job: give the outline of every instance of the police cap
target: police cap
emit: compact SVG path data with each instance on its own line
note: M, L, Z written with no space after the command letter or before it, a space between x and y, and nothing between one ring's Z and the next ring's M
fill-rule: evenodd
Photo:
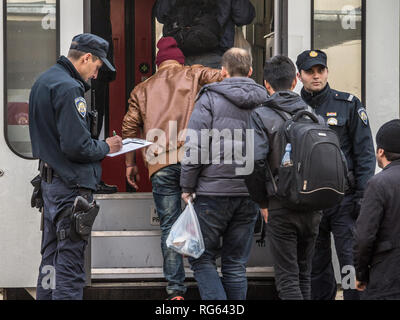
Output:
M115 68L112 65L107 59L107 55L109 48L109 42L100 37L93 34L87 33L83 33L85 34L80 34L75 36L72 40L70 49L78 50L86 53L90 53L96 56L101 59L109 70L115 72Z
M376 136L377 147L382 149L388 152L395 153L400 153L400 119L395 119L384 124L379 130Z
M307 50L298 55L296 63L299 72L302 70L308 70L312 68L313 66L318 65L323 65L321 66L327 67L327 56L323 51L319 50Z

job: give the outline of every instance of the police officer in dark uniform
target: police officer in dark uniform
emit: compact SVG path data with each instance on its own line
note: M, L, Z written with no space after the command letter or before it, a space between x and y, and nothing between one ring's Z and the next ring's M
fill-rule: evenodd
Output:
M300 54L297 59L298 76L303 85L301 94L306 103L315 109L316 113L324 117L327 123L338 135L343 153L346 158L349 171L348 190L343 201L332 208L323 212L323 217L321 222L313 260L312 273L312 298L318 300L335 299L337 290L331 256L331 241L330 232L334 235L335 246L339 261L342 277L354 271L352 250L353 244L353 236L352 231L360 209L360 204L367 181L375 174L375 155L372 136L366 111L358 98L349 93L341 92L331 89L328 83L327 55L321 50L308 50ZM359 299L359 294L354 288L344 289L344 300Z
M101 177L101 167L100 162L107 154L119 151L122 146L122 139L117 136L109 138L105 141L94 140L91 136L90 120L84 95L90 88L86 81L97 78L98 71L103 64L112 70L115 70L106 58L109 45L103 38L90 34L81 34L73 38L68 57L61 56L55 65L39 76L32 88L29 101L30 134L32 144L33 156L40 159L39 164L42 181L41 186L44 205L42 243L41 247L42 261L40 267L37 288L37 299L57 300L64 299L82 299L85 282L84 261L84 251L88 241L84 238L73 236L72 220L69 210L73 205L78 195L85 197L89 203L93 200L92 194Z

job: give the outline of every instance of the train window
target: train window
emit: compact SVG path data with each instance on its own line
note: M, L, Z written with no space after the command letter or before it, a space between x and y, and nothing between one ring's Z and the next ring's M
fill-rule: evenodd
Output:
M24 1L18 0L6 0L3 7L5 26L4 48L5 66L5 120L5 133L8 144L12 151L23 158L31 158L32 154L29 131L28 101L31 88L37 76L54 64L58 56L58 21L57 16L58 0Z
M363 15L364 11L363 0L313 0L313 48L325 51L328 55L329 81L332 87L338 90L350 92L360 98L363 97L363 44Z

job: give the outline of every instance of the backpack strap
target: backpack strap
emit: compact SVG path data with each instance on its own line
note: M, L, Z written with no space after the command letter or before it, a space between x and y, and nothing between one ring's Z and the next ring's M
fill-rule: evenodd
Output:
M278 105L265 103L261 105L265 107L266 107L272 110L276 113L285 121L290 120L294 114L288 113L290 112L285 111L280 107Z

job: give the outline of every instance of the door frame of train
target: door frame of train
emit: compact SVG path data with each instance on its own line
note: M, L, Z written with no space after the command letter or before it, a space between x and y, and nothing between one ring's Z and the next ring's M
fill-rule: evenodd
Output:
M109 110L113 111L108 113L108 118L104 120L109 122L104 128L109 128L109 132L106 132L106 136L110 136L113 129L121 136L121 126L123 118L128 108L128 100L130 92L134 86L151 76L153 72L153 25L152 8L155 0L145 1L117 0L110 0L111 8L111 15L114 50L114 58L117 71L117 76L116 80L110 83L110 93ZM120 192L124 192L127 188L125 174L125 158L122 156L105 160L102 165L103 169L103 180L107 183L117 185ZM148 177L148 172L145 166L142 158L141 151L137 151L136 154L139 171L141 175L141 179L138 183L139 187L139 192L151 192L151 185ZM128 190L132 190L128 185ZM137 51L136 48L142 48Z

